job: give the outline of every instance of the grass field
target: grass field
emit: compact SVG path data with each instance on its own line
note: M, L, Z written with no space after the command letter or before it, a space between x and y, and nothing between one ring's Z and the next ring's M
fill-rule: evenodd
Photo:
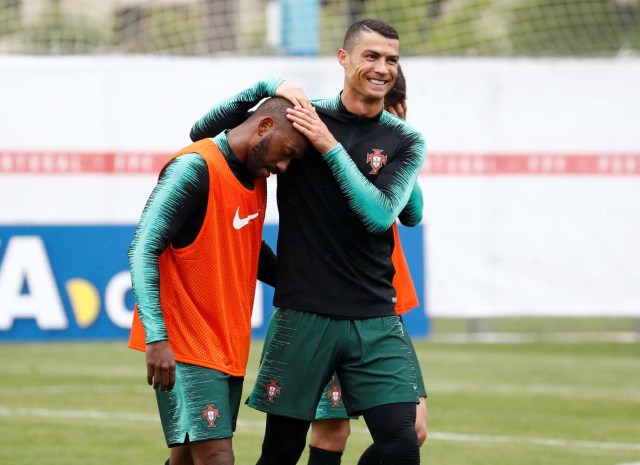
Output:
M585 343L456 344L424 341L415 341L429 392L429 438L422 450L422 463L454 465L492 464L537 465L599 465L640 464L640 344L591 342ZM3 372L0 378L0 464L25 465L109 464L161 465L167 456L152 391L146 384L143 354L126 349L124 341L112 343L0 344L0 359ZM236 463L251 465L258 458L263 431L263 415L242 405L235 439ZM343 464L355 464L360 453L370 441L362 419L353 423L353 430ZM250 388L255 378L260 341L254 341L245 390Z

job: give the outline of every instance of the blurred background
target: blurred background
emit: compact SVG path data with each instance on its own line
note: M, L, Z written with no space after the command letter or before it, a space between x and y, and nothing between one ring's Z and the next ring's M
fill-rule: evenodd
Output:
M340 92L343 75L335 55L348 24L363 17L380 17L400 31L402 64L408 81L408 121L425 134L429 151L420 178L425 197L425 218L420 227L402 232L422 307L407 317L413 335L437 337L439 332L480 333L520 331L520 322L540 329L599 333L606 328L623 338L635 340L640 330L640 220L635 212L640 211L640 0L325 0L155 0L5 0L0 2L0 97L3 122L0 128L0 243L0 340L126 337L133 304L127 272L126 248L163 159L189 142L189 127L216 102L274 74L300 84L311 98L326 98ZM271 289L260 287L254 317L256 336L261 336L270 313ZM277 208L270 202L265 235L273 241L277 230Z
M0 464L162 464L167 456L152 395L145 382L144 356L126 348L133 305L126 253L136 225L164 159L189 143L189 129L213 104L268 76L279 76L301 85L311 98L333 97L342 89L343 73L335 57L348 24L365 17L380 17L398 28L408 90L408 121L426 136L428 151L419 179L425 198L424 219L417 228L400 228L403 245L420 298L420 306L406 315L429 391L430 437L422 451L423 463L545 465L640 465L640 65L640 0L0 0L0 366ZM255 463L265 419L242 405L235 443L237 463ZM244 387L252 387L266 324L271 313L272 288L259 285L252 317L255 341ZM363 422L356 423L342 463L355 463L370 440ZM265 238L274 246L278 224L274 177L270 178Z
M636 0L424 0L174 0L4 0L1 5L0 30L2 52L25 54L153 54L189 56L220 54L247 55L275 55L279 54L332 55L341 44L346 26L362 17L380 17L393 24L401 34L403 56L519 56L610 57L637 53L640 43L638 24L639 6Z

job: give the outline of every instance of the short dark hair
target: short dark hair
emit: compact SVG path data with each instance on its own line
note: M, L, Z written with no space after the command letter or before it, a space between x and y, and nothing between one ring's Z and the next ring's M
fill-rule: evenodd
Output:
M249 119L256 118L261 118L267 116L272 117L275 131L289 131L293 138L297 139L303 149L303 153L311 147L310 141L299 131L294 127L292 122L288 119L286 110L289 108L294 108L294 104L287 99L282 97L272 97L263 101L255 110L251 115Z
M353 47L360 33L365 32L375 32L387 38L395 39L399 40L399 36L397 30L389 24L379 19L367 18L351 24L345 34L343 45L343 49L349 52Z
M385 96L385 106L390 105L395 105L407 99L407 90L405 77L403 72L400 66L398 66L398 72L396 80L392 88Z
M291 126L293 124L286 118L286 108L294 108L294 105L288 99L281 97L273 97L265 100L259 105L253 113L251 117L257 117L270 116L274 120L274 124L278 129Z

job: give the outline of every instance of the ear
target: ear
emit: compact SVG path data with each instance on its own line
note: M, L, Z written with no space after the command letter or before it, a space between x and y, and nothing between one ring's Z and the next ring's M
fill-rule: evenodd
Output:
M349 56L349 55L347 51L342 48L338 50L337 54L338 60L341 66L346 67Z
M262 137L264 135L268 133L273 129L274 123L273 118L269 116L265 116L259 122L257 131L258 135Z

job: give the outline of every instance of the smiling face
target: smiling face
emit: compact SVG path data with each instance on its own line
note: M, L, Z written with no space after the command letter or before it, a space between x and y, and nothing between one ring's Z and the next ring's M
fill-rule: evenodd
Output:
M252 175L257 178L263 177L266 178L273 174L284 173L287 169L291 161L302 157L308 146L306 138L293 128L276 130L271 125L271 129L263 133L256 143L249 148L247 155L246 164L247 168Z
M349 99L353 98L361 102L382 104L384 97L392 88L396 79L399 60L399 40L385 37L377 32L361 31L354 41L350 51L341 48L338 53L338 58L345 71L344 96Z

